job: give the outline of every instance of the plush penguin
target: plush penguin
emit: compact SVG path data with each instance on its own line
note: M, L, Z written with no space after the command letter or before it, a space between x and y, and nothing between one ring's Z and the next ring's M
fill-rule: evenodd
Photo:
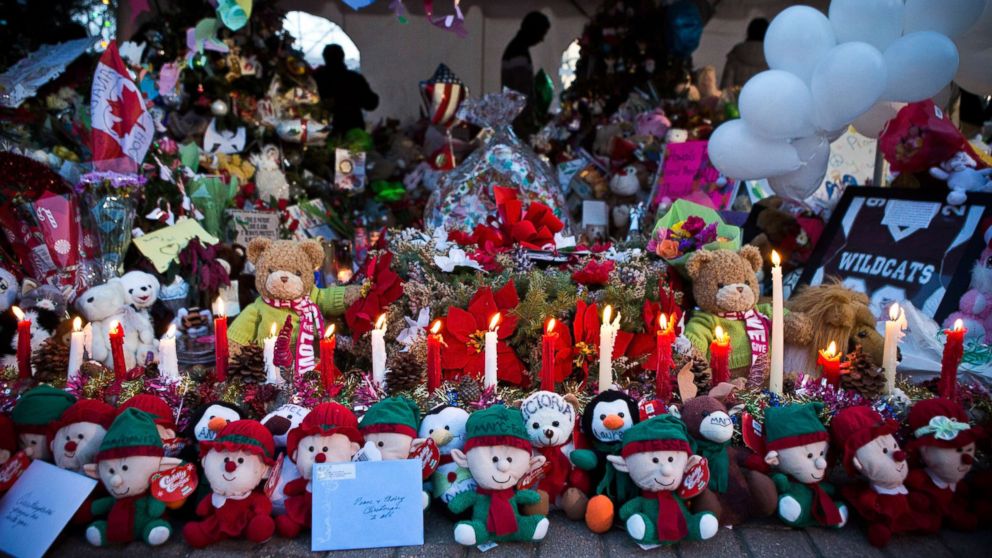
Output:
M181 459L185 462L197 464L198 474L200 481L197 491L196 497L190 500L197 501L201 497L210 493L209 481L204 475L200 458L201 443L214 441L220 432L230 423L240 420L247 415L245 411L236 405L219 401L203 405L197 410L190 419L189 426L183 431L182 436L185 440L185 445L180 454Z
M589 500L585 514L586 525L594 532L601 533L608 531L613 525L616 509L638 494L638 490L626 473L618 470L606 458L611 455L620 455L623 434L640 420L638 405L635 399L619 391L607 390L593 398L586 406L581 422L582 430L591 447L587 449L577 449L571 453L570 460L576 468L589 472L596 484L593 497Z
M305 407L293 404L284 404L263 417L261 423L272 433L278 458L283 460L284 465L279 467L280 475L276 485L271 494L274 515L281 515L285 513L285 497L284 488L288 483L301 477L298 467L293 466L284 452L287 445L287 440L289 432L301 424L310 411Z
M441 510L449 512L447 505L457 494L467 491L474 491L477 486L468 469L461 467L452 460L451 450L462 450L465 444L466 426L469 416L468 412L458 407L443 405L432 409L422 418L418 433L419 438L432 438L438 446L440 453L440 464L424 487L435 500L441 500Z

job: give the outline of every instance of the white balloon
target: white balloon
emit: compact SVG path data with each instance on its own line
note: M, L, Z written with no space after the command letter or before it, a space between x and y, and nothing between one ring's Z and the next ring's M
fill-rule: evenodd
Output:
M906 0L903 29L905 34L921 31L934 31L951 38L955 38L967 31L977 22L985 7L986 0Z
M904 4L903 0L832 0L829 7L828 16L838 43L857 41L869 43L882 51L902 35Z
M923 31L905 35L893 43L884 53L887 82L882 98L886 100L908 102L915 102L929 98L937 94L954 76L957 71L959 60L957 49L953 42L945 36L932 31Z
M822 130L836 130L844 127L871 107L878 100L885 88L886 82L886 71L883 56L876 48L866 43L850 42L835 46L816 66L810 83L814 106L813 122Z
M786 141L769 139L754 133L743 120L737 119L726 122L718 127L710 137L708 145L708 155L714 166L724 175L735 179L746 180L759 179L782 174L798 169L801 163L795 148Z
M809 83L814 67L837 42L829 21L824 14L813 8L806 6L793 6L784 10L772 20L766 33L764 43L764 52L769 68L788 71L799 77L805 82Z
M878 138L888 121L895 117L899 110L906 105L906 103L886 101L880 101L863 114L853 121L853 125L859 134L874 139Z
M815 129L812 123L812 97L807 85L795 75L782 70L767 70L754 76L747 81L740 92L738 104L741 116L754 132L770 138L781 139L788 139L810 135Z
M962 51L958 71L954 79L962 89L977 95L992 95L992 47L979 51Z
M819 136L812 136L794 140L792 144L801 160L801 167L794 171L778 176L769 177L768 182L771 187L778 195L795 199L802 200L813 194L820 186L826 173L830 155L830 143L826 138Z

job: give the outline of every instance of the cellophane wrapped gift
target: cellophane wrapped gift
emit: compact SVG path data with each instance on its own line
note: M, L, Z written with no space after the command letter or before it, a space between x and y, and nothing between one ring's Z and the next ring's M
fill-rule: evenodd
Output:
M516 189L526 209L534 200L547 205L568 228L568 217L561 189L552 169L517 138L511 127L511 123L524 107L527 99L520 93L504 88L502 93L487 95L478 101L464 101L458 113L458 118L493 131L482 145L455 168L440 177L437 188L429 200L425 214L425 223L432 229L471 231L476 225L485 223L497 214L493 187L500 186Z

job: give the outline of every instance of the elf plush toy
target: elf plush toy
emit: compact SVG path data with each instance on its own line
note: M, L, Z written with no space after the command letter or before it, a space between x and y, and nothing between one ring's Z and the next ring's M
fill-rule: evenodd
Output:
M420 420L420 411L416 403L405 397L388 397L377 402L370 407L361 420L360 429L365 441L375 444L381 455L382 460L400 460L410 458L411 450L416 439ZM422 491L422 508L427 509L431 497L426 491Z
M455 525L454 538L458 543L468 546L490 542L519 541L539 541L545 537L550 522L544 515L521 516L518 506L538 503L541 497L533 490L516 490L517 482L530 470L541 466L545 460L543 456L531 456L531 444L524 427L520 411L498 405L471 414L467 423L465 450L452 450L452 457L456 463L469 469L478 486L475 491L458 493L447 505L455 514L472 509L471 520L460 521Z
M629 474L631 479L641 490L641 495L630 500L622 506L619 512L620 518L625 521L628 534L640 544L673 544L687 538L691 540L705 540L715 536L719 526L717 516L710 512L690 513L682 499L676 492L682 486L683 476L690 468L699 464L702 458L693 453L685 426L678 418L670 415L659 415L632 427L624 433L621 454L608 456L609 461L620 471Z
M977 527L978 518L972 511L972 504L964 479L971 469L975 460L976 441L981 437L981 431L969 424L966 412L956 403L944 397L918 401L910 410L907 419L908 425L914 439L907 446L923 467L912 469L907 480L908 489L921 495L913 497L915 508L929 510L925 532L936 533L942 525L958 530L971 530Z
M49 429L76 400L74 396L64 391L45 385L41 385L27 391L19 398L12 411L11 416L18 438L19 446L29 458L52 462L52 455L48 439Z
M128 408L135 408L151 414L166 451L166 455L177 456L180 448L176 438L177 429L171 407L160 397L149 394L137 394L130 398L121 405L119 413Z
M152 546L165 543L171 535L172 526L162 517L166 509L165 504L149 495L150 478L154 473L170 469L180 464L178 459L165 457L160 438L150 415L136 409L127 409L115 418L101 444L95 462L84 466L86 474L101 481L111 496L95 500L90 508L95 516L107 515L107 519L94 522L86 529L86 538L93 546L105 546L112 543L126 543L139 539Z
M909 466L906 457L893 435L899 428L897 422L883 420L879 414L868 406L856 406L843 409L833 417L830 427L833 443L843 451L841 459L849 475L859 475L862 479L842 487L842 495L868 523L868 540L874 547L885 547L893 534L912 532L920 527L918 513L913 510L904 482L909 472Z
M116 415L115 409L105 402L89 399L82 399L71 405L51 427L53 433L50 443L50 447L55 463L58 467L76 472L82 472L83 466L94 461L104 438Z
M286 513L275 518L279 535L288 538L296 537L303 529L309 529L311 522L312 494L311 479L314 464L323 463L349 462L364 444L355 415L347 407L335 402L321 403L309 412L298 427L289 432L287 443L287 454L299 470L300 478L288 482L284 488Z
M202 520L185 524L183 531L184 539L194 548L201 548L231 538L245 538L255 544L270 540L275 530L275 523L271 516L272 505L265 493L256 489L273 463L274 442L268 430L255 420L237 420L228 424L213 441L200 442L201 460L205 475L210 484L212 492L200 501L196 511Z
M772 477L779 494L777 513L781 520L791 527L802 528L815 525L841 527L847 522L848 512L845 505L835 503L832 498L834 491L833 486L823 481L827 472L828 433L817 416L823 406L821 402L770 407L765 412L765 462L776 471Z

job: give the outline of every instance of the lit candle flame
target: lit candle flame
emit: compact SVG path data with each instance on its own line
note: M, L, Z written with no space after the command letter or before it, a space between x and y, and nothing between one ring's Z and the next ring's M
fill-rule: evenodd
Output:
M326 330L324 336L325 338L329 338L333 336L335 332L336 326L336 324L330 324Z
M889 316L891 321L899 320L901 311L898 303L893 303L889 309Z
M836 341L831 341L827 349L825 355L829 358L836 356L837 352Z
M74 318L73 323L73 331L76 332L80 332L82 328L82 325L81 318L77 316L77 317Z
M116 320L111 323L110 332L115 335L119 335L123 334L123 331L121 322Z
M25 315L23 311L17 306L13 306L11 309L12 311L15 315L18 321L24 321L25 317Z
M956 331L960 331L964 329L963 319L956 319L953 325L953 330Z
M270 333L269 337L272 338L276 337L276 327L277 327L275 322L274 321L271 325L270 329Z
M171 324L168 329L166 333L166 338L174 338L176 334L176 328L175 324Z
M781 263L781 259L779 255L776 250L775 252L774 249L771 254L771 259L774 266L779 266Z
M729 340L722 327L717 325L714 331L716 339L721 343L725 342Z
M436 334L440 331L441 325L441 320L435 320L430 330L432 334Z
M380 314L380 315L377 320L375 325L375 329L380 330L384 330L385 328L386 314Z
M501 318L501 313L497 312L491 319L489 325L489 331L496 331L498 325L499 325Z
M668 321L665 314L663 312L659 317L659 326L662 330L666 330L668 327Z
M213 307L215 317L226 317L225 310L226 305L222 296L219 295L215 301Z
M547 326L546 331L548 334L552 333L554 329L556 324L556 320L555 318L551 318L548 323Z
M604 310L603 313L603 322L608 324L612 321L610 320L612 313L612 307L611 305L607 305Z

